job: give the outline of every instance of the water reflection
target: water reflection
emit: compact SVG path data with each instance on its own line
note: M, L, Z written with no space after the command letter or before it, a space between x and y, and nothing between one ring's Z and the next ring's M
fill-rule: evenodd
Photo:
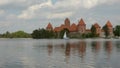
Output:
M48 55L50 56L52 54L53 50L53 45L52 44L48 44L47 48L48 46Z
M100 42L98 41L94 41L93 43L92 41L91 48L92 46L92 51L96 53L98 53L100 49Z
M70 52L71 48L70 43L67 43L66 45L65 54L68 58L70 56Z
M70 56L71 47L70 43L68 43L66 44L65 55L65 59L66 63L68 63Z
M113 48L113 44L112 41L103 41L105 42L99 41L91 41L91 45L90 43L87 42L89 41L86 41L82 40L77 42L71 42L73 43L69 42L68 42L52 45L53 44L48 44L48 55L50 56L53 51L54 52L54 49L57 50L62 51L59 53L64 53L65 57L65 61L67 64L71 64L69 63L71 62L77 63L75 62L80 63L82 64L81 66L86 68L87 67L94 67L92 68L96 67L100 68L105 67L111 67L110 62L111 62L110 59L111 61L110 57L112 53ZM100 58L102 57L100 56L105 56L101 58L105 59L107 60L103 60L104 62L104 64L100 63L102 62ZM78 62L79 61L75 59L75 57L78 58L82 59L81 60L81 62ZM116 42L116 47L119 48L119 44L120 43ZM55 54L53 52L53 55ZM98 62L99 64L99 65L97 64ZM85 55L87 54L87 56ZM86 52L87 50L87 53ZM101 61L98 61L99 60Z
M120 41L116 41L115 43L117 51L118 52L120 52Z
M106 51L108 55L108 57L110 57L112 50L112 41L106 41L104 45L105 49L105 53Z
M68 41L64 40L39 40L32 42L33 40L24 42L19 40L19 45L21 46L15 45L18 44L18 43L13 41L14 42L13 44L11 40L9 44L8 45L7 41L3 43L3 42L1 43L0 48L0 68L119 68L120 66L120 58L119 60L120 54L120 40L107 40L103 41L99 40L66 40ZM21 44L22 42L22 46Z

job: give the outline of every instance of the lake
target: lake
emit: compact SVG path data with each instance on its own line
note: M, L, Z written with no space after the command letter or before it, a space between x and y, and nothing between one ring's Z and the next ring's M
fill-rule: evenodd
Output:
M57 39L42 39L38 40L32 39L0 39L0 68L120 68L120 39L82 39L84 40L78 39L71 39L67 40Z

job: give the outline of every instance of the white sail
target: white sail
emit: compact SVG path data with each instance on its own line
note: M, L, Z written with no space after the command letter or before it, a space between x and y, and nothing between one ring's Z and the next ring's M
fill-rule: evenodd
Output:
M65 38L63 39L67 38L66 33L65 31L63 38Z
M63 38L64 39L68 39L66 32L65 31Z

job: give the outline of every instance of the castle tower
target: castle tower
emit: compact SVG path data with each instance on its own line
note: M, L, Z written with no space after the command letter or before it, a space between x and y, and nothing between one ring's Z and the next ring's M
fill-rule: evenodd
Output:
M69 26L70 28L70 21L67 17L64 22L66 26Z
M78 24L78 29L77 27L78 32L83 34L84 32L85 34L86 29L86 25L83 19L81 17L81 19Z
M107 21L106 25L108 29L109 35L111 38L113 35L113 27L110 21Z
M96 35L97 33L100 37L101 32L101 28L98 23L96 23L93 25L96 29Z
M53 30L53 28L51 23L48 23L47 28L46 26L46 30L51 31Z
M76 32L77 30L77 25L74 23L73 23L70 28L71 33L72 32Z

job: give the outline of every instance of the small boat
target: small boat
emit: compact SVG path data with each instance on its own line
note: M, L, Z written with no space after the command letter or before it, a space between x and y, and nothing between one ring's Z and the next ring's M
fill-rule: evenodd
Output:
M69 39L67 36L67 35L65 31L63 38L64 39Z

